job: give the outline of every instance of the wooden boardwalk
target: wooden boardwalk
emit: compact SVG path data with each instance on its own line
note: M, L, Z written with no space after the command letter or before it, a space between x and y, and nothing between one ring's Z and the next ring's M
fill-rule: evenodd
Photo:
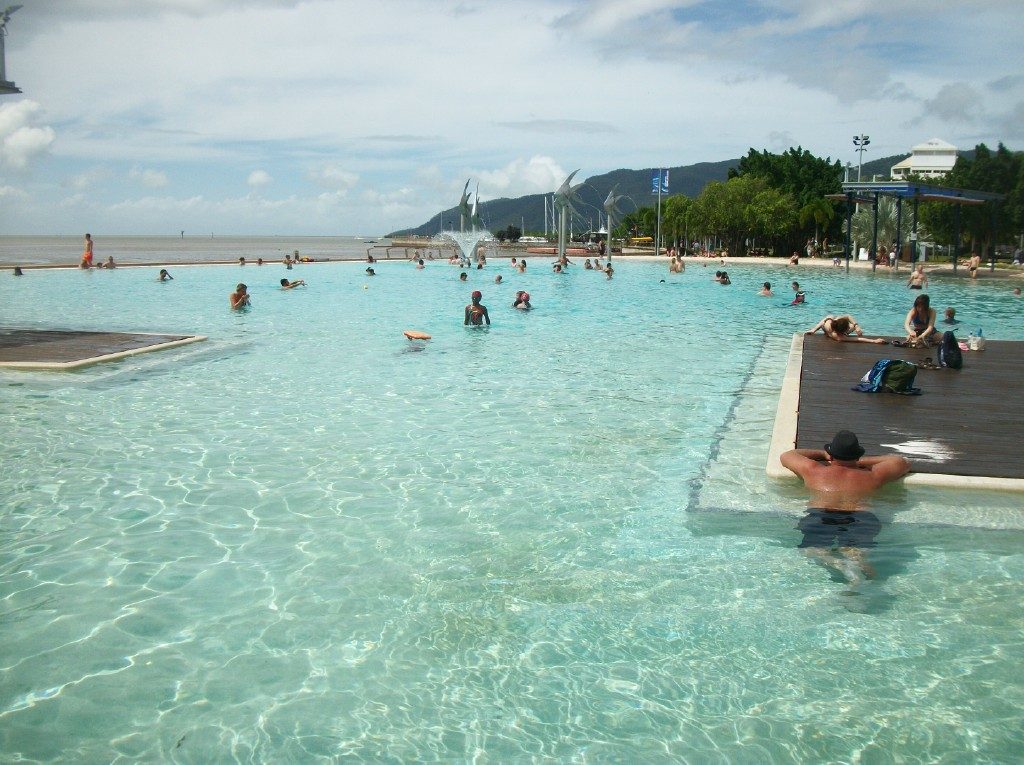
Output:
M203 336L191 335L152 334L0 328L0 368L61 370L78 368L105 361L115 360L140 353L170 348L207 339Z
M877 360L884 358L902 359L919 364L928 357L937 362L937 348L919 349L856 343L837 343L819 335L794 338L793 355L802 351L799 367L799 393L794 406L780 402L768 473L780 478L787 472L777 464L778 454L786 448L822 448L840 428L854 431L869 454L901 453L912 462L914 474L926 476L1024 479L1024 419L1019 408L1024 387L1024 342L989 341L984 352L963 351L964 363L962 370L919 369L914 385L923 391L920 396L857 392L852 389ZM786 409L795 408L795 429L785 427ZM791 369L787 374L787 385L796 384L796 366L791 357ZM1022 488L1012 480L999 488ZM942 485L957 485L955 481L945 481ZM967 478L963 485L977 485Z

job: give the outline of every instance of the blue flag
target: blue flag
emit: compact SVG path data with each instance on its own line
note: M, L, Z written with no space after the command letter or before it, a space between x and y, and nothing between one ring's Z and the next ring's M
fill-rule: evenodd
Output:
M669 188L669 170L652 170L651 193L655 195L659 193L659 187L662 194L668 194Z
M669 190L669 171L667 168L664 172L662 179L662 194L668 194Z

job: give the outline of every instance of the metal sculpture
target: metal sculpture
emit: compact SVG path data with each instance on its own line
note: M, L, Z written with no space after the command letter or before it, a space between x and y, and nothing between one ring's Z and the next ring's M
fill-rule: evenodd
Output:
M580 183L575 185L571 184L573 177L580 171L577 169L568 176L555 193L554 198L554 204L559 209L558 256L560 260L565 257L568 215L575 212L574 202L579 202L578 191L585 183Z
M465 225L467 218L471 218L471 212L469 204L470 193L468 191L468 187L472 179L467 179L458 207L460 218L460 232L465 231Z

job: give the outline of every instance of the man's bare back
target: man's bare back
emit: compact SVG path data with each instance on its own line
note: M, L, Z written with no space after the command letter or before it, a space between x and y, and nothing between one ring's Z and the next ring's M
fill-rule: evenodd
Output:
M848 431L840 431L826 450L794 449L783 454L780 459L783 465L801 478L812 494L808 506L825 509L852 512L862 509L863 500L884 485L905 475L911 468L906 458L896 455L865 457L855 435Z
M804 534L798 547L805 553L830 569L835 569L853 586L876 576L865 552L876 544L875 539L881 528L880 520L863 506L864 500L882 486L903 476L910 470L910 463L900 456L865 457L856 435L849 431L840 431L823 450L795 449L784 453L780 458L783 465L802 478L811 493L808 512L796 527Z

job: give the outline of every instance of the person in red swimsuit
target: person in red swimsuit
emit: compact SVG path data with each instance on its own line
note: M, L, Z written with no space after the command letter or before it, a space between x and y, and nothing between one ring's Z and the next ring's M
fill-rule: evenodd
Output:
M85 233L85 237L84 250L80 267L86 269L91 268L93 261L93 242L89 233Z

